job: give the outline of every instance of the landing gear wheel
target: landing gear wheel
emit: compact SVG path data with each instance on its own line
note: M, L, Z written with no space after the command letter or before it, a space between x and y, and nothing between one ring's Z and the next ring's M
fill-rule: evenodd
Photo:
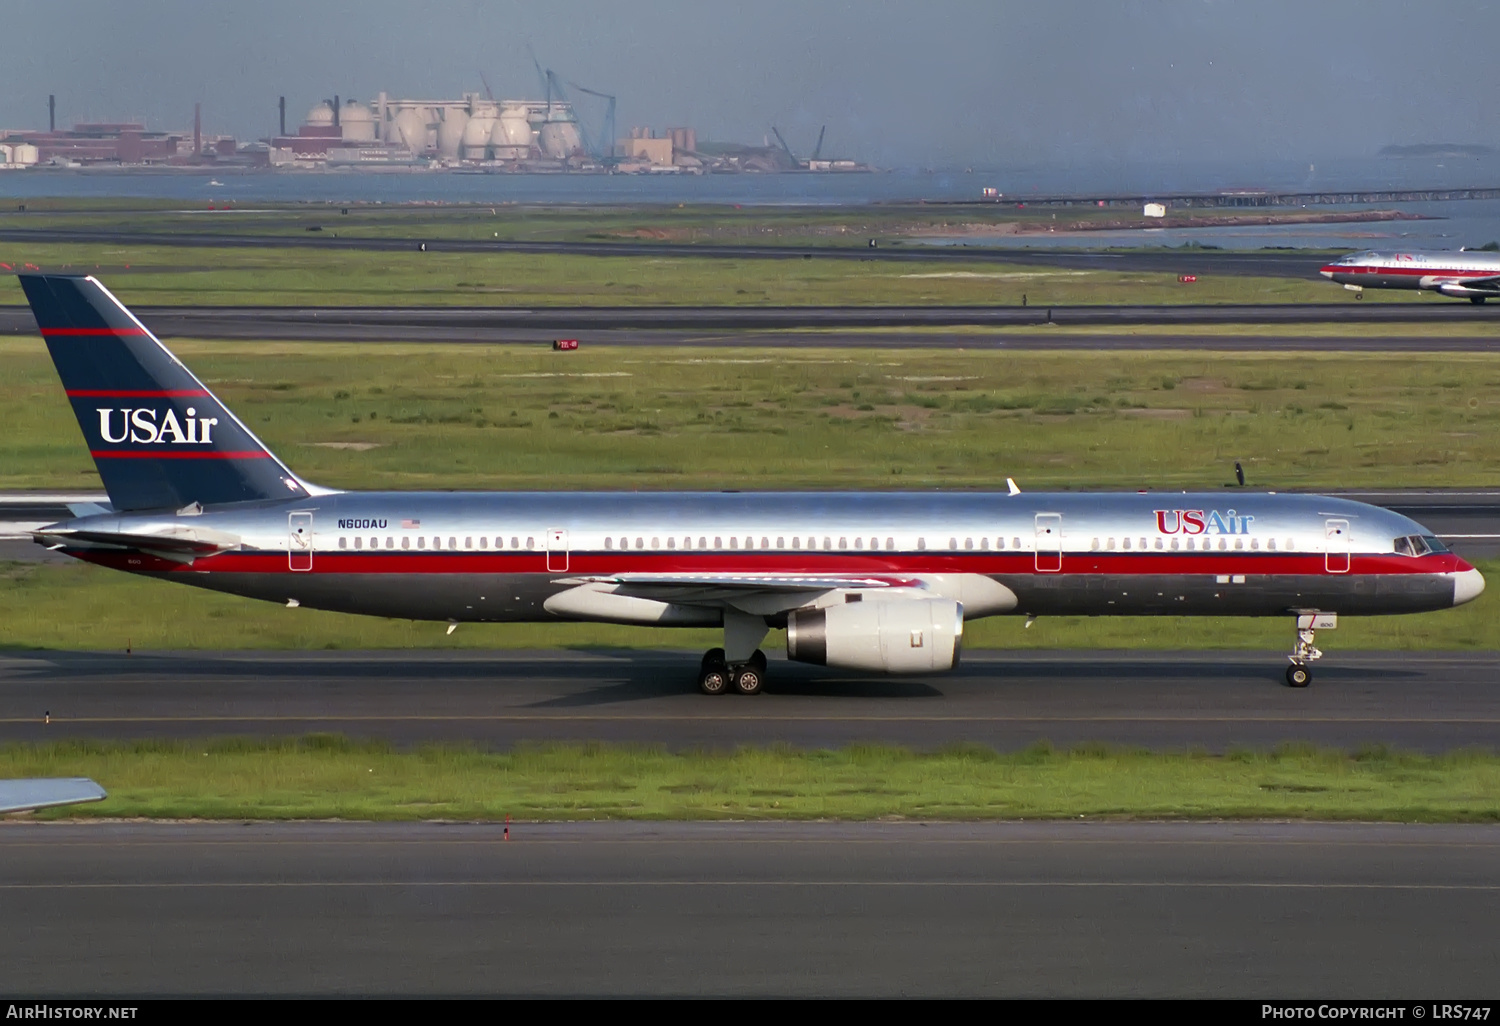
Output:
M718 695L726 693L730 683L730 675L727 668L721 664L714 666L706 666L700 674L699 681L700 691L707 695Z
M743 695L755 695L761 692L764 680L763 670L759 669L752 663L744 666L734 675L734 686L737 693Z
M1292 665L1286 670L1286 681L1288 686L1294 688L1305 688L1310 684L1311 676L1310 671L1306 666Z
M1481 305L1485 303L1487 297L1483 296L1471 296L1470 299L1471 303L1475 305Z

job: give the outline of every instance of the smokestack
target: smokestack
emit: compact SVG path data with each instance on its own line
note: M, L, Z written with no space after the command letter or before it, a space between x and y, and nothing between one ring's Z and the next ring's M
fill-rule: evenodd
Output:
M50 93L48 98L49 120L49 132L55 132L55 95Z
M336 93L333 99L333 125L340 128L340 98Z
M279 135L284 137L286 134L286 99L284 95L279 98Z
M195 103L194 124L194 155L201 155L201 103Z

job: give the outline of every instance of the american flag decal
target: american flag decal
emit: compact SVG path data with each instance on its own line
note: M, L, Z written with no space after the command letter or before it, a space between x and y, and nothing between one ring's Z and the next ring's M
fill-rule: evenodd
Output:
M422 522L418 519L402 519L402 529L415 529L420 528Z

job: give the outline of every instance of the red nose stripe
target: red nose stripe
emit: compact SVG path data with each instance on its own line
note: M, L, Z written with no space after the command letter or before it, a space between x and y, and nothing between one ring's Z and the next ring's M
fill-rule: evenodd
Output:
M136 327L118 328L59 328L43 327L40 332L45 336L142 336L148 334L145 329Z
M90 398L151 398L208 397L209 393L202 389L162 390L116 390L94 389L67 390L66 394L71 398L83 397Z
M129 450L111 450L91 451L90 455L95 458L193 459L244 459L269 458L269 453L262 451L232 451L210 452Z

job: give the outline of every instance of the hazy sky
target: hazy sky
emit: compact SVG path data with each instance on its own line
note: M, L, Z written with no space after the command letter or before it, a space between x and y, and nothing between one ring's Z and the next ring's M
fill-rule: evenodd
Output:
M0 0L1 127L45 127L47 93L57 94L59 126L79 120L144 120L152 129L190 126L194 101L204 104L205 130L252 139L275 132L277 96L287 95L289 128L323 96L453 96L480 89L481 70L499 96L540 95L527 44L564 78L619 96L619 124L694 125L702 138L758 142L774 123L804 152L827 123L825 155L850 156L888 166L931 166L1360 156L1389 143L1445 141L1500 144L1500 60L1496 60L1495 3L1306 2L1202 0L1133 3L975 0L761 0L677 2L415 0L153 0ZM601 110L580 105L586 122L597 126Z

